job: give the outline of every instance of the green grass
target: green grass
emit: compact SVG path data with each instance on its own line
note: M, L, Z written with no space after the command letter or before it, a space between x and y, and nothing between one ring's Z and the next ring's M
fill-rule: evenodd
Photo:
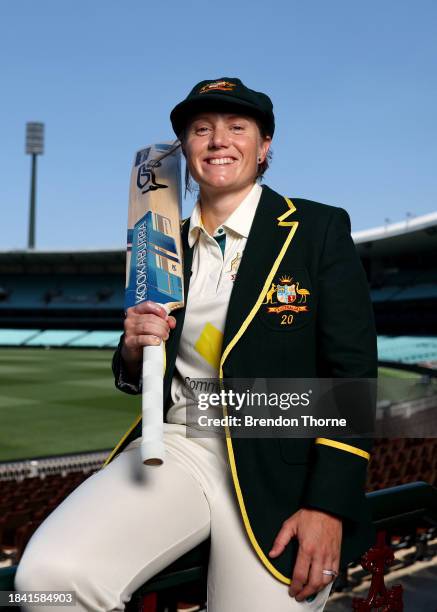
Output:
M0 461L76 452L112 449L141 411L141 401L139 396L130 396L115 389L111 368L112 350L39 349L27 348L7 349L0 349ZM379 368L378 397L397 401L417 399L427 393L423 385L416 385L421 376L388 368ZM437 384L435 379L431 385L435 391Z
M76 452L112 449L131 424L141 409L140 397L123 394L115 388L111 368L112 350L87 350L14 348L10 349L2 348L0 352L0 461Z
M422 375L417 373L383 367L378 368L378 399L381 400L385 399L394 402L415 401L428 395L437 395L437 379L431 379L428 386L421 384Z

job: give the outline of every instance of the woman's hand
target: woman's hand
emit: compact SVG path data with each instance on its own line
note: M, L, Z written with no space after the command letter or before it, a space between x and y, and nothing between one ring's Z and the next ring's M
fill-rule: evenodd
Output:
M151 301L147 301L136 306L127 309L126 317L124 323L124 328L125 334L121 354L123 361L127 364L135 365L142 361L143 346L151 345L159 345L162 340L168 340L170 329L174 329L176 325L176 319L172 316L167 314L164 308Z
M268 555L273 558L280 555L293 537L297 536L299 543L298 553L289 590L290 596L295 597L299 602L320 591L333 580L333 577L322 573L323 569L339 571L340 550L342 535L342 520L321 511L310 509L300 509L284 522Z

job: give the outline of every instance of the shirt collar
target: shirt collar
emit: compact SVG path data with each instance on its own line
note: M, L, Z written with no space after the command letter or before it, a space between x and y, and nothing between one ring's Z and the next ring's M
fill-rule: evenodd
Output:
M221 226L226 229L232 231L245 238L248 237L253 220L262 192L262 187L256 182L251 190L234 211ZM188 242L191 249L199 237L201 230L205 231L201 218L201 210L199 201L197 201L193 209L190 219L190 224L188 236Z

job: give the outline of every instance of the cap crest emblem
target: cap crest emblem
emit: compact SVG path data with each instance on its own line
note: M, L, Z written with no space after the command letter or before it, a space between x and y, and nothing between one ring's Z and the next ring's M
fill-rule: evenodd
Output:
M200 94L206 93L213 90L230 91L234 90L237 84L226 81L222 80L223 81L218 81L204 85L199 91L199 95Z

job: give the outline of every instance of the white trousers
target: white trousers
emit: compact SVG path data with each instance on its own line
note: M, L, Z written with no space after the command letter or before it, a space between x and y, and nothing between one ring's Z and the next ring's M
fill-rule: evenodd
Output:
M166 459L162 466L143 466L140 454L140 439L135 440L104 468L91 476L67 497L38 528L28 543L18 568L15 583L16 590L75 590L76 606L23 606L22 610L100 612L123 611L133 592L149 579L183 554L211 536L211 548L208 572L208 612L302 612L323 610L332 585L325 587L312 602L298 602L288 594L288 587L272 576L260 561L247 537L235 499L224 440L218 438L202 439L186 438L184 425L165 424Z

